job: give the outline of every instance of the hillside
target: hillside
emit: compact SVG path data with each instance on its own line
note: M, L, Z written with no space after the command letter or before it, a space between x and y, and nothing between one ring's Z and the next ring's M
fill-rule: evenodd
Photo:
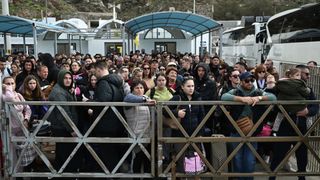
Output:
M152 12L165 11L169 10L169 7L174 7L176 11L193 11L193 0L47 0L47 15L56 17L58 20L71 17L75 17L87 19L97 19L101 18L101 13L106 13L105 16L109 16L112 12L112 8L108 8L108 3L121 4L121 9L117 10L119 19L125 21L137 16ZM284 10L300 6L301 4L311 2L320 2L320 0L251 0L196 0L196 13L203 15L219 20L237 20L241 18L241 16L258 15L263 15L268 16ZM40 19L45 16L46 8L46 0L10 0L10 14L32 19Z

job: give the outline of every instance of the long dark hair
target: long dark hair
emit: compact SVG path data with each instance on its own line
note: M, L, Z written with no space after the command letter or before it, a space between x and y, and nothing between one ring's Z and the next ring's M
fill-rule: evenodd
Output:
M23 96L26 100L38 100L43 99L43 95L41 91L40 85L38 79L33 75L28 75L25 79L23 83L22 90L22 92L21 92ZM30 80L35 80L36 82L36 86L35 90L31 91L33 90L29 89L28 85L29 81L32 81Z

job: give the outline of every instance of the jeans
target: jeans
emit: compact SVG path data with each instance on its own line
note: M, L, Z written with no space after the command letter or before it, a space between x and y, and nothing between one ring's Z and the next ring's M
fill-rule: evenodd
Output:
M256 157L255 156L248 146L245 143L239 150L236 154L233 159L233 171L236 172L245 173L249 173L254 172L255 168L256 161ZM253 180L253 177L239 177L236 179L241 180ZM237 142L233 142L235 143L230 143L231 145L232 151L237 147L239 143ZM239 137L241 136L237 133L231 133L230 136L233 137ZM252 142L251 144L255 149L256 151L257 147L257 142Z

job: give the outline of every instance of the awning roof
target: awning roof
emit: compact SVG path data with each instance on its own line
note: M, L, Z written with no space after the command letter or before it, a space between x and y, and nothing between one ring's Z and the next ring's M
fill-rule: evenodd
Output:
M139 32L147 29L151 29L161 27L161 28L170 27L174 27L183 30L192 34L196 36L202 33L216 28L221 27L221 24L214 20L207 17L187 12L173 11L168 11L164 12L160 12L143 15L128 21L125 24L126 30L130 33L135 34Z
M38 34L43 32L46 31L53 31L57 32L66 31L66 29L62 27L58 26L51 25L40 22L30 20L15 16L2 16L4 15L0 16L0 32L6 33L19 34L29 35L33 35L33 27L36 27L37 31Z

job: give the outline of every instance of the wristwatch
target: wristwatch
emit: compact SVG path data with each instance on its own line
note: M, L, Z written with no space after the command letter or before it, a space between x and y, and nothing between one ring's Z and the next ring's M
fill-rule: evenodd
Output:
M262 97L262 96L258 96L258 98L261 102L263 98Z

